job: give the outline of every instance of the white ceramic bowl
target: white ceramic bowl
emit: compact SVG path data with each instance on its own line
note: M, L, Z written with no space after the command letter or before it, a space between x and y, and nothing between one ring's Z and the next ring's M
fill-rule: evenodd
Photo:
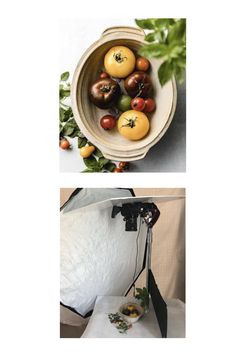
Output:
M132 323L132 324L136 322L142 317L144 313L144 309L139 305L137 303L129 302L128 303L121 305L119 309L119 313L127 322ZM139 316L135 317L131 317L124 314L123 313L122 311L130 305L135 307L139 313Z
M155 59L151 59L151 69L150 73L154 89L153 97L157 105L155 112L150 117L150 129L146 137L138 141L131 141L121 136L116 128L111 131L105 131L100 125L100 119L103 115L108 114L108 110L101 110L91 103L88 96L89 87L97 78L99 73L103 67L103 62L106 52L112 47L116 45L124 45L128 47L136 53L140 47L144 42L144 32L138 28L126 27L115 27L106 30L98 41L93 44L84 54L77 65L73 78L71 91L72 107L75 119L81 130L88 140L100 149L106 158L119 161L128 161L137 160L143 158L151 147L159 141L168 128L172 120L176 106L177 94L175 80L173 79L161 87L157 75L157 70L161 64L161 60Z

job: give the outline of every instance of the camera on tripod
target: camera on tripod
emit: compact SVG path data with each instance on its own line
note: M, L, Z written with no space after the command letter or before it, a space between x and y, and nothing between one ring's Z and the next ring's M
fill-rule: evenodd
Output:
M119 211L124 218L123 219L125 222L125 230L128 231L137 231L137 220L139 215L141 216L146 223L148 227L152 227L156 222L160 216L160 212L156 205L153 203L148 203L137 202L133 203L130 203L124 204L123 203L121 207L117 206L113 206L111 218L115 218Z

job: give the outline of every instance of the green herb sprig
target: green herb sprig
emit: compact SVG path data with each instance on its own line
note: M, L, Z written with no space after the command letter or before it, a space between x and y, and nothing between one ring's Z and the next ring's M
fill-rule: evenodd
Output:
M147 44L143 45L139 51L139 55L149 58L162 58L163 62L158 70L158 77L162 86L174 76L179 83L183 82L185 78L186 58L186 19L164 19L151 18L147 19L136 19L135 22L141 28L148 31L145 36L145 40Z
M122 318L119 314L120 313L110 313L109 312L108 317L111 323L115 325L119 332L123 334L124 333L126 333L128 329L132 327L132 324L130 324Z
M87 145L92 145L80 130L74 118L72 110L70 104L70 84L68 81L70 75L69 72L65 72L60 75L59 94L59 115L60 119L59 126L59 131L60 139L65 137L76 138L78 139L77 145L79 149ZM104 157L102 153L99 149L95 147L96 148L92 155L88 158L83 159L86 168L83 172L112 172L116 168L116 164L109 160Z
M135 294L135 298L139 300L140 300L140 305L145 309L147 309L149 305L149 295L148 291L146 287L142 287L144 288L136 288L136 290L137 294Z

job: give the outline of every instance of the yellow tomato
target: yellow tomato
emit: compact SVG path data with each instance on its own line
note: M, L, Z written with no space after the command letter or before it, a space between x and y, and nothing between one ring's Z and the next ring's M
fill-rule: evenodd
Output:
M106 54L104 60L104 64L105 68L109 75L110 75L116 78L124 78L128 76L134 70L136 61L134 53L128 48L124 46L115 46L110 49Z
M80 149L80 154L83 158L87 158L95 151L95 147L91 145L92 146L85 146L81 148Z
M138 314L136 313L130 313L129 317L134 318L138 317Z
M118 121L118 129L121 135L130 140L139 140L141 139L148 133L149 129L149 121L146 115L142 112L134 110L130 110L125 112L120 116L120 117Z

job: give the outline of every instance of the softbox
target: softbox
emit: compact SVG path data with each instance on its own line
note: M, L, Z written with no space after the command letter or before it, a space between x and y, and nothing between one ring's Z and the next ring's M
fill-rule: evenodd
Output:
M126 294L132 286L137 278L144 268L147 228L143 221L138 215L137 224L137 231L126 232L122 215L118 214L115 218L111 218L113 206L115 202L111 203L111 200L117 200L134 196L132 190L126 189L101 189L92 188L88 189L82 189L75 192L61 210L60 224L61 236L61 300L62 304L73 309L79 314L84 317L88 316L93 308L97 295L110 295L122 296Z

